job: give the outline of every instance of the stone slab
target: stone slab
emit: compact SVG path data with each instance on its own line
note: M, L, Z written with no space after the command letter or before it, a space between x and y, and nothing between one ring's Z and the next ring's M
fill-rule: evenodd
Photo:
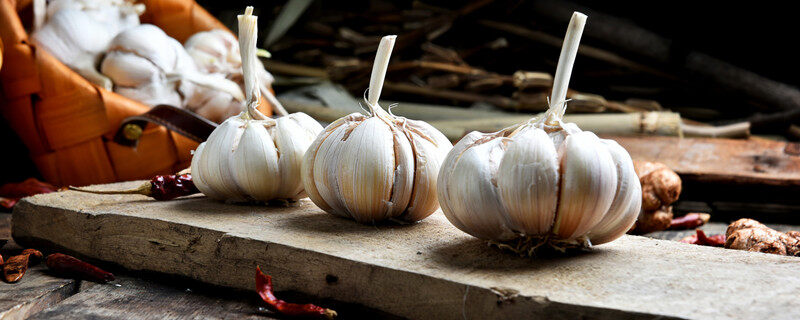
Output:
M609 319L693 318L706 319L735 318L800 319L800 258L719 249L630 236L576 255L526 259L502 252L453 228L440 213L413 225L362 225L324 213L306 199L292 207L228 205L198 197L158 203L141 196L99 196L66 191L27 198L15 207L13 235L19 242L60 248L135 270L146 270L192 278L212 284L250 290L254 287L253 270L257 264L274 277L279 290L291 290L317 297L359 304L413 319L460 319L589 318ZM107 189L134 187L140 182L98 186Z

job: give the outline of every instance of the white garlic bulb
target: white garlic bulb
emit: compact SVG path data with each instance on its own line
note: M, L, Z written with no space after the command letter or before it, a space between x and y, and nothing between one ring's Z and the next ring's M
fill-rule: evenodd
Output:
M456 227L478 238L499 242L521 253L529 254L540 245L548 244L557 248L582 247L611 241L623 235L635 221L641 206L641 187L629 154L614 141L601 139L589 131L581 131L575 124L561 122L566 106L566 91L586 16L576 12L571 19L562 50L555 78L550 108L542 118L494 133L487 134L472 132L455 145L444 161L443 168L439 175L438 193L444 214Z
M123 31L112 40L107 53L101 64L101 72L113 80L115 92L150 106L161 104L167 104L179 107L186 107L188 102L203 104L208 102L203 95L218 94L220 99L229 103L233 100L241 104L244 100L244 94L238 84L220 75L199 73L193 60L178 41L170 37L159 28L149 24L143 24ZM231 114L210 113L201 115L206 116L215 121L221 121Z
M416 221L423 219L438 209L436 193L436 180L442 160L452 146L445 136L427 123L393 116L379 106L378 102L391 52L396 36L387 36L381 40L372 73L367 103L372 114L367 116L357 113L351 114L332 123L318 136L305 155L303 162L303 182L309 198L321 208L330 213L354 219L359 222L368 223L389 219Z
M238 41L228 30L215 29L210 31L198 32L191 36L184 45L188 53L193 58L200 72L211 74L219 74L243 86L242 63ZM203 95L207 102L203 103L187 103L187 108L201 114L213 112L220 112L224 111L237 113L243 109L244 103L237 105L233 103L226 105L219 95L207 93ZM286 111L270 90L270 87L274 80L272 76L264 67L260 61L256 61L257 72L259 79L259 88L262 94L273 107L278 115L287 115Z
M240 114L226 120L214 130L207 140L199 145L192 158L191 170L195 184L201 192L213 199L237 202L246 201L267 201L275 199L295 199L303 196L303 187L300 175L302 156L323 127L305 113L296 113L275 119L267 118L256 109L260 97L255 50L257 17L252 15L252 7L248 7L244 15L239 15L240 44L242 51L243 70L247 105L247 109Z
M124 30L140 24L139 16L145 11L145 5L129 0L51 0L47 5L46 12L46 16L49 21L57 12L66 9L82 11L95 21L101 23L108 32L115 35Z
M112 88L111 80L97 71L96 64L101 53L105 51L115 35L102 24L94 20L81 10L66 9L56 12L49 21L32 34L32 39L39 47L43 48L63 63L91 82L108 90Z
M101 54L107 50L112 39L123 30L139 24L139 16L144 10L144 5L122 0L54 0L45 6L45 0L35 0L34 5L34 18L35 24L32 36L35 43L46 50L60 61L93 83L108 90L112 90L112 83L110 79L98 72L96 65Z

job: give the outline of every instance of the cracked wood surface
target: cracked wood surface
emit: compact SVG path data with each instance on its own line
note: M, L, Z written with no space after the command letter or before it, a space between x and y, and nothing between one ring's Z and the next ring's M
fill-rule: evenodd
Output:
M634 318L800 318L800 302L793 297L800 289L800 259L707 247L629 236L580 254L523 259L500 251L453 228L439 212L419 223L408 225L362 225L324 213L306 199L291 207L227 205L198 196L160 203L141 196L100 196L67 191L26 198L14 209L14 237L26 243L61 248L128 268L188 277L212 284L251 290L254 284L251 272L257 264L277 279L277 287L321 298L357 303L409 318L431 319L464 317L489 319L551 317ZM97 186L106 189L123 189L139 182Z

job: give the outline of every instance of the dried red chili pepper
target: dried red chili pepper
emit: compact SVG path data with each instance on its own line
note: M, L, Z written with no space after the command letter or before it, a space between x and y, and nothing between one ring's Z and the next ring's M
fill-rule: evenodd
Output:
M693 229L703 225L707 223L710 218L711 220L711 215L707 213L687 213L684 217L673 218L669 225L669 230L680 230Z
M190 173L175 175L159 175L154 177L148 182L135 189L125 190L114 190L110 191L92 190L74 187L68 188L72 190L97 194L138 194L148 196L160 201L169 200L179 197L195 194L200 192L194 184Z
M326 319L333 319L337 314L334 310L320 307L313 304L301 304L289 303L279 299L274 296L271 277L263 273L259 267L256 268L256 289L261 298L267 305L268 309L276 313L287 316Z
M22 251L20 255L13 256L3 263L2 257L0 255L0 266L2 266L4 278L6 282L13 283L19 281L25 274L29 265L35 265L40 261L43 255L40 251L33 249L26 249Z
M696 229L696 234L688 236L680 240L680 242L708 246L723 247L725 243L726 239L725 234L719 234L710 236L710 237L706 235L704 231L700 229Z
M37 264L42 261L43 258L43 254L39 251L35 249L26 249L21 252L21 254L25 254L29 255L29 265L33 265Z
M63 277L81 279L87 280L100 283L106 283L115 279L114 275L99 268L76 258L68 255L57 253L47 255L46 263L47 267L56 274Z
M54 192L60 189L50 183L42 182L34 178L30 178L20 183L11 183L0 186L0 206L10 210L18 201L21 198L38 194Z
M3 272L5 282L13 283L19 281L23 277L27 270L29 262L29 254L22 254L20 255L14 256L8 259L3 266Z

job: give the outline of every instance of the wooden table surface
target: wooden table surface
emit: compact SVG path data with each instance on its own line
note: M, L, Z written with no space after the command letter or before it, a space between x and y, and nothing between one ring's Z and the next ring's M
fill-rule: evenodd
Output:
M222 319L280 319L264 309L255 291L244 291L215 287L184 279L168 279L150 274L131 274L113 267L102 266L116 275L117 280L108 284L96 284L91 282L59 278L50 274L44 264L30 268L20 282L11 284L0 281L0 320L15 319ZM341 313L338 319L359 318L392 318L392 316L361 307L343 304L333 301L321 301ZM0 213L0 239L10 239L0 250L5 259L23 250L10 237L11 214ZM305 302L304 298L290 292L279 292L278 296L284 299Z
M211 286L187 279L177 279L151 274L132 273L113 266L100 265L117 276L117 280L109 284L97 284L90 282L59 278L52 275L41 264L30 269L20 282L13 284L0 282L0 320L9 319L226 319L280 319L264 309L254 291L242 291ZM398 318L379 311L333 301L315 301L291 292L279 292L279 297L300 302L316 302L335 309L340 313L339 319L362 318ZM6 258L23 250L11 238L10 214L0 213L0 241L8 239L8 243L0 249L0 253ZM694 230L651 232L650 237L669 240L677 240L694 233ZM724 233L727 223L713 222L701 227L709 234ZM770 225L776 229L783 231L799 228L786 225Z

